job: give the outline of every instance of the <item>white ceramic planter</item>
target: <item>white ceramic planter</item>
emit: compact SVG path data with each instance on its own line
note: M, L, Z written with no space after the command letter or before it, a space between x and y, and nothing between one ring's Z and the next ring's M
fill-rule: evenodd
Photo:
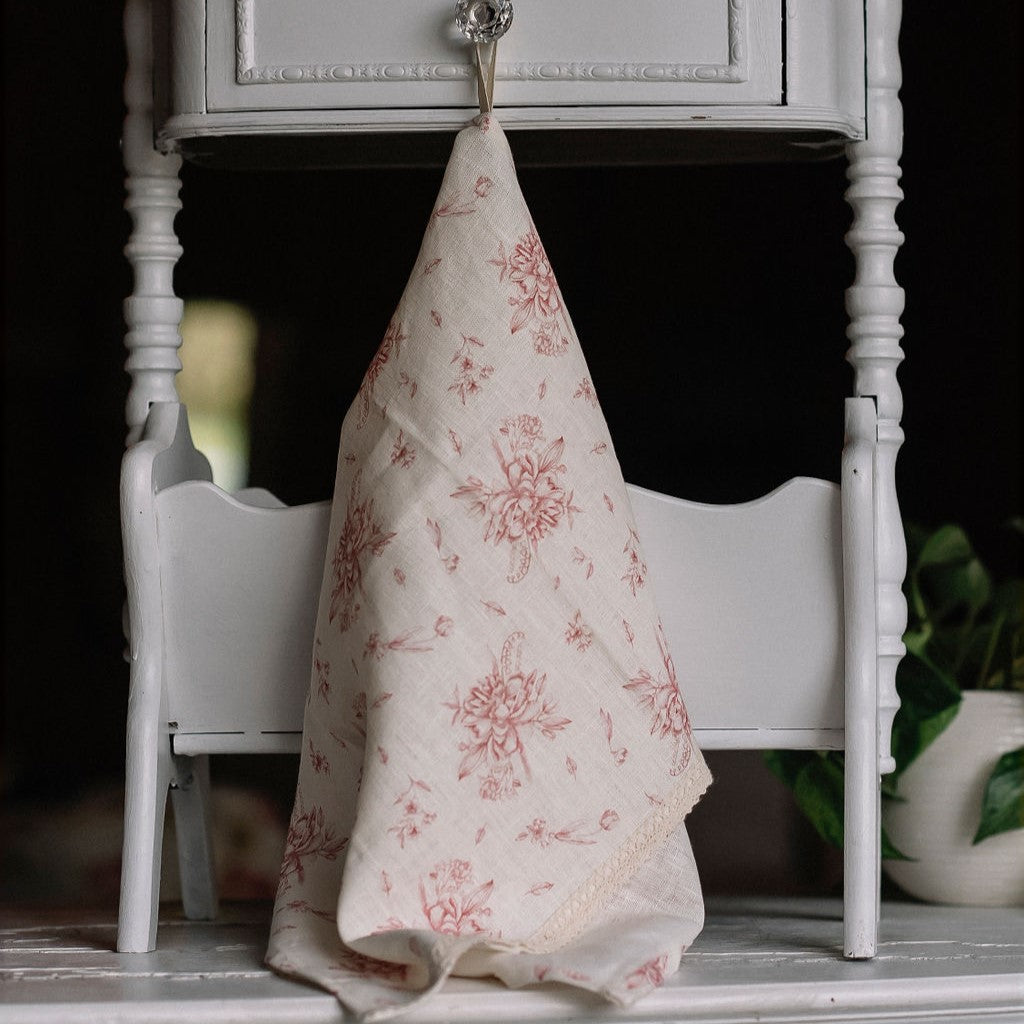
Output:
M893 843L915 862L883 861L885 871L907 893L932 902L985 906L1000 905L1024 905L1024 828L990 837L975 846L971 842L977 828L985 782L1000 755L1024 744L1024 693L967 691L954 722L918 758L901 777L898 788L906 802L885 801L882 819Z

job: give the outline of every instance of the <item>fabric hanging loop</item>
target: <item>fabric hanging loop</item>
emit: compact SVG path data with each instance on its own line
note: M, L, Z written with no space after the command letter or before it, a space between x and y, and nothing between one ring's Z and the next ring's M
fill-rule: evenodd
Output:
M493 99L497 44L493 43L485 44L475 43L476 67L479 103L481 115L493 112Z

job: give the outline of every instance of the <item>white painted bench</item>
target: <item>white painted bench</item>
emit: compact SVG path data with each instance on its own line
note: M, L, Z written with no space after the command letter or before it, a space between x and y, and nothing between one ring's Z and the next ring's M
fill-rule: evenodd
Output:
M250 490L231 496L210 483L207 462L192 446L184 405L157 402L150 411L142 438L125 455L122 488L131 667L126 817L119 949L154 949L164 808L169 786L173 794L185 909L189 917L208 918L216 914L206 798L210 754L299 752L330 503L285 507L266 491ZM658 604L698 738L703 748L846 748L846 948L851 957L874 954L878 875L878 800L879 751L874 572L874 403L850 398L841 486L797 478L757 502L720 507L690 503L630 485L629 491Z

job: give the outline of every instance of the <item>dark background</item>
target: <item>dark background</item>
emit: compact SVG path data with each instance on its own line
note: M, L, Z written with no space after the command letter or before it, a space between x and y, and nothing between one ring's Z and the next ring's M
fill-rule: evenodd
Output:
M121 301L130 290L119 144L123 66L119 4L5 4L4 661L4 744L0 791L11 806L67 799L122 774L127 669L122 659L120 548L117 497L126 389ZM842 239L851 215L843 200L845 161L806 164L699 167L522 167L521 181L577 327L628 480L701 501L739 501L759 496L795 474L836 479L842 438L842 400L850 385L842 294L854 270ZM1019 292L1020 271L1019 100L1020 30L1018 4L987 2L970 5L907 3L902 38L906 135L897 275L907 294L902 382L907 407L898 481L904 517L930 525L962 522L996 573L1010 573L1015 551L1001 524L1021 511ZM253 480L291 503L329 497L340 421L405 282L440 180L441 168L232 173L187 166L177 227L186 251L175 276L180 296L234 298L256 311L261 327L253 428Z

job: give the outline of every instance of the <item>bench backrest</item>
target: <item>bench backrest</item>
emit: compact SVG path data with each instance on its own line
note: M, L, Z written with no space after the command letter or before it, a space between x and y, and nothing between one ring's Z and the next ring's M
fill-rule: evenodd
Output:
M725 506L696 504L630 485L629 489L644 553L683 694L703 747L781 747L838 748L843 746L843 603L840 500L838 486L800 477L753 503ZM329 502L287 508L266 491L250 490L231 497L207 480L185 480L158 488L153 497L158 534L166 693L175 753L298 751L329 519Z

